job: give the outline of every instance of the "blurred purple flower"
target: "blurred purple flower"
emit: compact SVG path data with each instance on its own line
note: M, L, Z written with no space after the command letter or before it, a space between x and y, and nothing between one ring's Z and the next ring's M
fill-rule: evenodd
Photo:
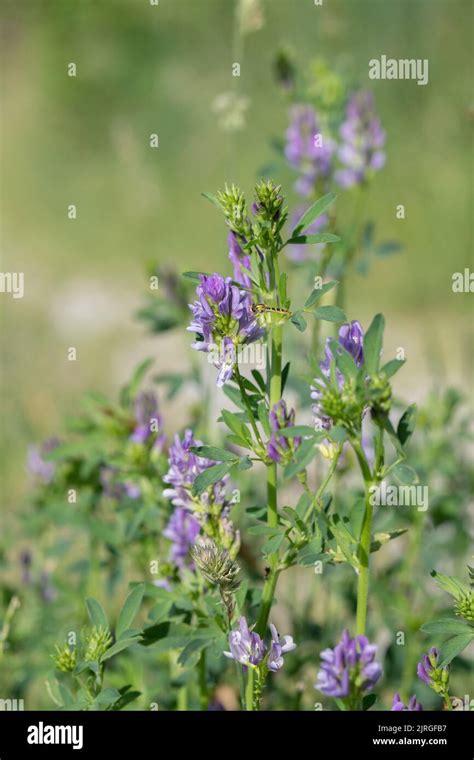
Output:
M328 696L338 698L345 698L352 694L361 694L372 689L383 673L379 663L375 662L377 647L371 644L365 636L359 635L352 639L346 629L342 635L340 642L332 649L325 649L320 655L322 662L315 687Z
M40 593L42 598L46 603L50 603L54 601L57 596L57 592L52 582L51 575L46 571L41 574L39 583L40 587Z
M280 462L289 456L298 448L301 443L301 437L297 437L289 439L280 434L280 430L294 426L295 412L293 409L288 412L285 400L281 399L278 403L273 406L269 415L269 419L272 432L270 439L267 444L267 455L275 462Z
M245 254L241 246L246 242L235 233L231 230L228 234L229 258L233 266L234 274L233 279L245 287L251 288L251 282L249 277L249 273L251 268L251 263L250 256Z
M232 377L237 356L237 352L240 345L254 342L262 337L265 332L259 326L250 308L251 304L249 296L232 283L232 279L215 273L209 276L200 274L200 283L196 289L197 299L190 305L193 315L188 331L195 333L198 339L192 345L196 350L212 353L213 363L219 371L217 381L218 388Z
M136 398L134 404L134 413L136 424L133 432L131 436L131 440L136 443L145 443L152 434L157 434L153 444L153 449L162 452L165 442L165 435L161 432L163 425L162 417L159 412L157 398L153 391L146 391L139 394Z
M283 654L294 650L296 646L291 636L287 635L283 637L283 645L281 642L276 627L270 623L270 626L272 641L267 663L269 671L276 672L282 668L284 664Z
M52 461L47 461L44 457L59 446L61 442L57 437L52 437L39 444L32 445L28 448L27 463L27 467L30 473L45 484L49 484L53 480L56 469L56 464Z
M395 693L392 706L391 711L423 711L423 707L417 700L416 696L414 695L410 698L406 706L401 700L399 693Z
M300 195L309 196L313 191L316 183L320 178L325 179L329 178L331 174L335 145L334 141L322 134L321 127L316 111L309 105L300 104L292 107L290 114L290 123L286 133L285 155L290 164L299 171L300 175L295 185L295 189Z
M229 642L230 652L225 651L223 655L245 666L252 665L259 665L264 657L265 649L264 642L258 634L249 630L245 617L241 617L239 623L239 629L229 633Z
M355 362L358 367L362 365L364 360L363 349L364 331L360 323L356 319L349 324L345 324L340 327L338 340L340 345L354 358ZM324 390L324 386L321 380L317 378L311 388L311 398L316 402L312 407L313 412L317 421L321 427L327 430L331 427L331 420L323 414L320 405L321 397ZM325 357L320 363L320 369L322 373L326 378L330 378L330 369L331 363L334 358L330 346L330 340L328 337L325 347ZM341 389L344 383L344 378L341 372L336 367L336 376Z
M187 560L189 549L194 543L200 531L200 524L193 517L189 511L182 507L176 507L163 533L165 537L172 541L172 546L170 556L171 561L179 568L188 567L193 567L193 563Z
M342 143L338 151L338 157L344 168L335 171L335 180L342 188L348 188L363 181L372 173L381 169L385 161L385 155L382 149L385 142L385 135L378 117L375 112L374 101L372 93L365 91L356 92L349 100L346 109L346 118L339 129Z
M117 477L120 471L116 468L108 465L101 467L99 477L104 495L112 499L121 500L125 498L129 498L134 500L140 498L141 494L140 488L135 484L128 481L119 480Z

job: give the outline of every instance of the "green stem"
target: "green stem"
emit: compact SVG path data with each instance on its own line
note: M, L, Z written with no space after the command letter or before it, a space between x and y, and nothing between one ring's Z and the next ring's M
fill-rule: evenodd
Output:
M251 667L249 667L247 675L247 680L245 692L245 703L246 711L254 711L254 669Z
M188 695L187 686L185 685L180 688L178 692L177 705L177 711L187 711L188 705Z
M366 502L358 553L359 567L357 594L357 602L356 631L358 635L365 635L367 612L369 585L369 565L371 538L373 508L369 491L370 483L366 483Z
M277 550L269 555L269 568L263 589L260 610L256 628L261 637L265 634L279 573L277 569L279 555ZM282 326L273 328L271 339L271 358L269 392L270 409L280 401L281 394L282 348ZM278 526L277 477L277 463L272 463L267 466L267 526L274 528Z
M366 627L369 586L370 578L369 574L370 570L370 556L373 510L372 499L370 488L375 482L361 444L358 439L352 439L351 443L358 460L364 480L365 488L365 511L362 526L358 550L359 570L358 575L357 598L356 631L358 635L364 635Z

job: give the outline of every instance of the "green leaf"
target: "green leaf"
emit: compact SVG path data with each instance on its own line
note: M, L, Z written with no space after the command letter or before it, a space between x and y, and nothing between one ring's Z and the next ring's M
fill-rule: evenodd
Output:
M217 198L212 194L208 192L203 192L200 194L214 205L221 211L221 207Z
M378 698L376 694L368 694L363 697L362 704L362 710L365 711L369 710L376 702Z
M328 193L311 205L304 213L298 221L297 224L292 233L292 237L298 234L306 229L333 204L337 196L333 193Z
M309 426L301 425L295 425L290 427L281 429L278 431L280 436L281 435L287 438L302 437L309 437L314 438L326 436L326 432L317 431L313 428Z
M197 476L193 483L192 490L192 496L198 496L210 486L223 478L228 473L232 466L232 463L227 462L214 465L205 470Z
M473 634L474 630L469 626L467 622L463 622L455 618L443 618L426 623L420 627L422 631L431 635L464 635L468 633Z
M306 321L303 316L301 311L297 311L290 317L290 322L295 325L300 332L305 332L307 325Z
M416 425L417 409L416 404L413 404L408 407L401 417L397 427L397 436L403 447L413 433Z
M271 434L271 428L268 417L268 411L266 406L263 401L259 403L257 408L258 418L266 435L269 437Z
M116 702L121 696L120 692L114 688L110 687L101 691L96 697L92 706L96 705L109 706Z
M247 429L244 423L240 420L236 414L227 410L222 410L221 413L222 418L228 428L235 434L239 437L245 439L243 440L248 440L249 434Z
M306 301L303 308L305 309L309 309L315 305L323 296L337 285L339 282L334 280L324 284L319 288L315 288L310 295Z
M457 578L439 573L437 571L433 570L431 574L438 586L443 590L450 594L457 601L463 600L464 596L469 595L470 591L468 586L460 582Z
M200 276L202 275L206 275L206 273L195 271L187 271L183 273L182 272L182 277L198 282L200 281Z
M363 344L364 350L364 365L369 375L374 375L378 372L383 339L384 325L384 318L382 314L377 314L374 318L365 335Z
M403 464L397 464L392 471L395 477L401 484L406 485L415 485L419 483L419 479L417 474L415 470L411 467L407 465Z
M331 233L317 233L315 234L303 235L299 235L291 238L287 243L299 245L306 244L333 243L340 242L340 237Z
M242 471L249 469L253 467L253 463L251 459L247 456L244 456L239 459L238 464L238 469Z
M317 319L323 320L331 322L341 322L346 320L347 318L344 312L340 307L333 305L329 305L318 307L314 312L314 317Z
M382 546L392 540L397 538L407 532L407 529L399 529L394 531L388 532L383 532L375 533L372 540L370 549L371 553L378 551Z
M117 654L122 651L139 642L139 637L135 636L135 637L121 639L115 642L105 653L101 658L101 662L109 659Z
M280 528L271 527L267 525L255 525L257 526L252 526L247 529L247 533L251 535L261 535L270 536L282 534L282 529Z
M201 639L197 638L189 642L182 651L178 659L178 663L183 666L194 667L197 663L200 657L202 650L208 647L212 642L211 638Z
M89 617L92 625L97 627L101 627L107 630L109 629L109 626L106 614L102 606L96 599L90 597L86 599L86 604Z
M393 359L388 362L382 367L381 372L388 378L390 378L407 362L404 360Z
M146 373L154 362L154 358L147 358L139 364L134 371L128 384L121 390L120 397L121 403L125 405L129 404L135 397Z
M474 639L474 630L469 633L464 633L451 638L442 645L440 653L440 667L443 667L447 665L467 647Z
M225 449L211 446L203 445L201 446L195 446L191 447L191 451L192 451L201 457L220 462L237 462L239 457L235 454Z
M298 448L295 454L294 461L287 464L284 470L284 477L288 479L299 473L311 462L314 457L315 450L314 447L314 440L305 440Z
M261 548L263 554L268 555L278 551L281 544L284 539L284 534L278 534L273 536L266 541Z
M264 393L266 392L266 384L264 379L262 375L258 370L252 368L251 373L258 385L263 394Z
M127 597L119 615L116 628L116 637L120 638L123 632L130 628L133 621L141 605L145 588L144 583L136 585Z

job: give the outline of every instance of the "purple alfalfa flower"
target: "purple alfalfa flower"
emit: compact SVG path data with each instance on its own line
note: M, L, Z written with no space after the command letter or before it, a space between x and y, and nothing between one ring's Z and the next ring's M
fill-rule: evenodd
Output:
M372 689L382 675L382 667L374 660L378 649L375 645L370 644L367 638L361 635L351 638L346 629L342 635L340 642L332 649L327 649L321 652L321 666L315 687L326 695L335 698L344 698L361 694Z
M301 437L297 437L290 439L281 434L280 431L289 427L294 427L295 413L293 409L288 411L285 401L282 399L270 409L269 419L271 430L271 436L266 446L267 454L272 461L279 463L288 459L301 443Z
M232 283L232 279L215 273L211 275L200 275L200 282L196 290L197 299L190 305L193 315L188 331L195 333L197 338L192 348L209 353L212 361L218 370L217 386L221 387L232 377L238 354L239 346L251 343L263 337L264 330L259 326L251 309L251 300L249 295Z
M399 693L395 693L393 699L391 711L423 711L423 706L417 701L416 694L411 697L406 705L402 701Z
M155 436L153 444L153 449L160 452L162 451L165 443L165 435L161 432L163 427L163 422L162 417L159 412L157 397L153 391L145 391L137 395L134 404L134 410L135 426L131 437L131 441L142 444L146 442L153 435Z
M364 333L363 329L359 321L355 320L350 323L342 325L339 331L338 342L353 358L357 367L362 366L364 359L363 349ZM315 403L313 404L312 409L319 427L328 430L331 426L331 420L321 411L321 399L324 389L324 384L321 379L315 379L314 383L311 387L311 397ZM331 363L334 357L330 345L330 340L328 337L325 347L325 355L319 366L324 377L329 378L330 374ZM344 384L344 377L340 371L336 368L336 375L338 384L340 389Z
M175 566L180 569L184 567L191 567L194 565L188 559L189 549L194 543L200 531L201 526L188 510L182 507L176 507L163 533L172 543L170 555L170 559Z
M197 476L216 463L195 453L193 449L202 445L201 441L195 440L192 430L186 429L182 439L176 434L174 440L169 449L168 455L169 467L167 474L163 477L163 481L171 486L163 491L163 495L170 500L175 507L183 507L193 510L193 499L191 495L192 486ZM224 505L225 499L225 484L228 477L224 477L213 485L211 490L201 494L199 498L202 504L211 503Z
M280 640L276 627L270 623L270 628L272 640L267 662L267 666L270 671L276 672L282 668L284 664L283 654L294 650L296 647L292 637L288 635L283 636L283 644Z
M265 645L261 637L257 633L250 630L245 617L241 617L239 623L239 628L230 632L229 637L229 644L230 652L224 651L225 656L236 661L246 667L259 665L262 661L265 653Z
M336 147L334 141L322 133L318 116L315 110L309 105L300 104L292 107L290 114L290 123L286 133L285 155L289 163L301 173L295 185L295 191L304 196L308 196L313 192L316 182L321 179L326 181L331 176L333 165L333 159Z
M249 275L251 268L251 260L249 255L245 253L242 247L246 241L231 229L228 234L229 258L233 266L233 279L244 287L251 288L251 281Z
M351 95L346 108L346 117L340 128L341 143L337 155L343 167L335 172L335 180L342 188L348 188L365 180L373 173L381 169L385 161L385 155L382 149L385 142L385 135L378 117L375 112L373 94L364 90Z
M447 698L449 686L449 678L450 670L448 665L444 666L439 664L439 653L437 648L433 647L423 656L417 667L417 674L419 678L437 693Z
M437 648L432 647L427 654L423 655L421 660L417 666L417 676L430 687L432 684L432 677L436 669L438 660L439 653Z
M60 445L60 440L56 437L52 437L37 445L32 445L28 448L27 463L27 467L30 473L34 476L41 482L47 485L53 480L56 470L56 464L52 461L46 459L47 455Z

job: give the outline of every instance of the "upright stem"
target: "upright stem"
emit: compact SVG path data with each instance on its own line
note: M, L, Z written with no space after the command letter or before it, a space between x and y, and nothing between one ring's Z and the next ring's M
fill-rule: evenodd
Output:
M280 401L281 394L282 348L282 326L273 328L271 340L271 358L269 392L270 409ZM265 633L279 573L277 569L278 561L278 551L271 553L269 560L269 568L263 589L260 611L256 627L257 631L262 637ZM274 528L278 526L277 477L277 463L272 463L267 466L267 526Z
M250 667L247 674L247 681L245 693L245 703L246 711L254 711L254 669Z
M369 565L373 508L369 491L370 483L366 483L366 496L365 509L359 546L358 556L360 565L358 577L357 600L356 631L357 635L365 635L367 612L369 585Z
M357 599L356 628L357 635L364 635L366 627L367 611L369 587L369 574L371 539L373 508L370 488L374 483L374 479L361 444L358 439L353 439L351 442L359 463L364 480L365 488L365 511L362 526L358 550L359 570L358 576Z

